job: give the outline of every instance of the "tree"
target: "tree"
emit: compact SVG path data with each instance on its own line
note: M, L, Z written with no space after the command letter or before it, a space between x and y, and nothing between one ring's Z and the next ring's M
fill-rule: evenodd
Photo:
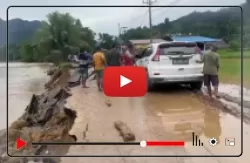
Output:
M68 54L73 53L77 53L82 48L90 51L91 47L94 43L94 33L88 28L83 27L80 20L74 18L68 13L63 14L58 12L52 12L47 17L48 21L43 21L40 29L36 33L34 37L32 45L23 45L22 52L23 60L34 61L49 61L57 63L67 60Z
M20 58L20 52L19 54L20 46L17 44L12 44L8 46L8 59L13 61L21 59Z
M229 8L224 8L214 12L209 11L205 12L194 12L187 15L179 18L173 21L171 21L167 18L161 23L153 26L152 28L153 38L162 38L169 34L178 34L180 33L184 35L189 35L190 33L193 35L198 35L223 39L227 42L231 41L235 35L240 35L241 9L234 7L227 7ZM123 36L125 40L136 39L149 39L149 27L137 28L133 28L128 30ZM245 3L241 5L243 9L244 7L244 12L243 12L245 19L249 20L250 25L250 20L248 14L245 13L249 10L250 12L250 6ZM161 16L164 17L164 12Z
M6 47L2 47L1 49L0 47L0 61L6 61Z
M35 59L33 55L34 47L32 45L28 44L24 44L23 46L22 44L20 51L22 60L26 62L31 62L35 61Z
M117 42L118 40L117 38L113 36L106 33L99 33L99 44L102 48L107 49L111 49L113 44Z

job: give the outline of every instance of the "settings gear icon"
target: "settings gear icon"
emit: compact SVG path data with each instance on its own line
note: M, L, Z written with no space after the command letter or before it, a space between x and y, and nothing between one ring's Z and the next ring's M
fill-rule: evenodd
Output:
M217 140L215 138L211 138L209 141L209 143L211 146L215 146L217 144Z

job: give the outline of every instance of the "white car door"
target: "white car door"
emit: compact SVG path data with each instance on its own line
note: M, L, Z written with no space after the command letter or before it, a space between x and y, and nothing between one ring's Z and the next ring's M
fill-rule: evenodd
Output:
M143 55L146 49L142 50L142 53L138 55L138 57L136 61L136 66L143 66Z
M137 66L141 66L142 64L142 58L137 58L135 64Z
M149 62L149 58L153 52L153 50L151 46L150 46L146 48L142 55L142 60L141 58L142 62L142 66L146 68Z

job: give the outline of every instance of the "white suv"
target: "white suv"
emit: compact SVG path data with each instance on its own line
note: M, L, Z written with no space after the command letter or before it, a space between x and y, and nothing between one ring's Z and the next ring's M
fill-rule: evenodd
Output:
M139 66L145 67L148 73L148 89L151 90L155 84L160 83L171 83L190 84L192 89L201 89L203 81L203 64L197 62L197 60L201 60L201 56L202 54L200 50L195 42L176 42L169 42L155 43L151 44L145 48L143 52L139 55L137 57L136 65Z

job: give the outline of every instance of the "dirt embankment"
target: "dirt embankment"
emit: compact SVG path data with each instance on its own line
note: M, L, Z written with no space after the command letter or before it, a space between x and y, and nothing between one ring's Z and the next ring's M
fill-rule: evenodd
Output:
M71 95L70 91L68 87L69 83L73 84L78 86L80 78L76 73L72 75L71 71L68 69L55 69L54 72L51 72L47 75L51 75L51 80L45 84L46 91L41 95L33 95L29 104L25 110L24 114L17 120L11 124L8 130L8 136L7 134L7 130L0 131L0 163L25 163L30 161L51 162L55 163L61 161L57 158L38 158L24 157L26 156L41 155L62 155L66 154L69 147L64 146L63 147L48 147L45 145L32 145L32 142L48 142L52 141L69 142L73 142L77 139L74 135L70 135L69 132L72 127L77 116L75 111L70 108L65 108L66 99ZM26 146L18 150L16 148L16 138L20 138L28 143ZM10 157L7 155L16 156L25 156L21 157ZM8 155L7 152L7 143L8 144ZM8 143L6 142L8 137Z
M63 155L68 152L69 146L56 146L36 145L32 145L31 142L47 142L54 141L67 142L76 141L76 136L68 134L72 127L77 116L76 112L70 108L66 108L65 105L67 99L71 94L69 88L80 84L80 76L76 71L68 69L62 69L52 68L48 74L51 75L51 80L45 84L46 91L41 95L33 95L30 102L23 115L8 128L8 154L15 156L24 156L22 157L9 157L7 154L7 135L6 130L0 131L0 163L25 163L31 161L50 162L55 163L60 162L60 158L43 157L39 158L24 157L26 156L43 155ZM240 115L240 110L229 106L216 99L209 100L204 93L197 93L197 97L204 102L209 102L209 105L215 105L216 108L221 108L222 110L229 111L236 115ZM129 141L135 137L131 134L129 129L121 123L117 123L116 126L118 130L123 131L121 135L128 136ZM16 150L16 138L20 138L28 142L26 146L20 150ZM107 105L111 105L111 103L107 103ZM238 101L234 103L239 103Z

